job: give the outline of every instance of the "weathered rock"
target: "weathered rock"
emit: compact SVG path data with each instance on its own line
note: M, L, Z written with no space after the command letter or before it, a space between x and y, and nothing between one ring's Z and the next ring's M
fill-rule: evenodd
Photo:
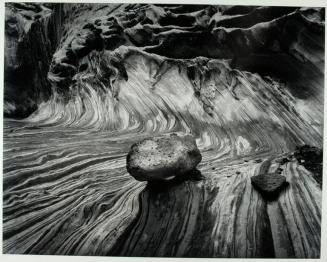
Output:
M285 177L281 175L272 173L268 173L266 174L262 174L255 176L251 177L251 182L254 187L261 193L263 197L269 200L273 200L274 199L279 195L280 191L288 185L288 182L287 182Z
M168 135L150 138L145 139L133 145L132 146L128 155L127 156L127 171L136 179L140 181L151 181L170 180L180 175L184 175L195 169L202 159L199 149L197 147L195 140L192 136L188 135L183 136L175 134Z
M101 49L102 47L102 41L99 36L99 32L98 34L95 29L82 29L72 41L71 44L71 49L76 56L79 57L83 57L88 54L88 53L94 49Z
M322 149L312 146L308 145L304 145L296 148L296 150L294 153L295 158L297 159L300 164L304 166L307 170L311 171L313 175L313 177L322 188L322 171L323 157L323 153Z
M6 3L5 8L5 28L4 65L4 101L4 115L19 118L26 117L34 111L39 103L47 99L51 93L51 88L47 76L52 56L61 38L61 27L63 20L63 15L62 5L51 4L47 6L40 3Z

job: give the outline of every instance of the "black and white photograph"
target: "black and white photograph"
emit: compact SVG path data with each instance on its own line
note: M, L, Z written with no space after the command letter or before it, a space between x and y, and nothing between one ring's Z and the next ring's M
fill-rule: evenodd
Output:
M224 3L150 2L122 2L52 1L41 2L7 1L3 4L3 59L2 104L3 109L2 132L2 254L7 255L29 255L72 256L117 257L191 258L273 258L320 259L326 243L322 241L323 207L323 183L323 152L325 69L325 6L312 4L288 5L287 1L269 5L230 4Z

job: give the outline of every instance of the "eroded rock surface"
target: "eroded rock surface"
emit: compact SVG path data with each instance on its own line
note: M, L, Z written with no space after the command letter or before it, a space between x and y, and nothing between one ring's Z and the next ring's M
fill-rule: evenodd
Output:
M52 12L54 20L39 18L42 22L37 27L54 43L51 36L61 36L58 45L53 47L54 55L36 55L31 58L34 66L40 57L49 62L42 72L43 80L48 69L48 85L36 85L46 90L51 82L51 96L43 101L34 97L36 111L26 119L20 121L8 119L4 121L3 198L3 252L18 254L121 256L259 258L265 257L292 258L320 258L321 206L321 189L304 161L296 161L290 155L297 145L308 144L318 147L322 146L323 130L325 27L325 8L187 5L125 4L66 4L57 4L64 12ZM177 132L194 135L203 159L197 167L198 172L187 172L185 176L197 178L199 172L205 179L184 180L179 183L158 181L159 188L135 180L126 170L126 157L131 145L146 137ZM251 176L273 172L280 173L290 184L275 201L266 201L251 184ZM10 104L8 93L17 94L16 87L5 72L5 107L20 105L20 100ZM44 49L42 34L32 34L25 46L26 54L34 54L28 47ZM6 35L6 45L15 45L17 41ZM29 59L24 59L20 65L25 69ZM58 25L64 20L63 26L48 27L52 22ZM10 32L13 22L5 20ZM158 173L165 179L169 178L169 173ZM9 54L12 58L18 49Z
M61 28L63 20L63 13L62 6L51 4L45 5L38 3L6 3L5 16L5 52L4 50L5 64L4 78L6 87L4 90L4 112L5 116L19 117L26 117L34 111L42 101L47 100L51 94L51 87L47 77L48 72L51 60L61 36Z
M175 134L171 134L168 136L163 136L145 139L133 145L132 146L127 157L127 171L136 179L142 181L147 181L170 180L180 175L186 175L186 173L195 169L202 159L199 149L197 147L195 139L189 135L185 135L183 136Z

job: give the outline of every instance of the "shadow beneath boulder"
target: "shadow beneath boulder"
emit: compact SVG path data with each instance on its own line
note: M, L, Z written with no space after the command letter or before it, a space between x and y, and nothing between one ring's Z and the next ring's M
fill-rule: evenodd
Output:
M272 201L277 200L278 197L282 190L283 190L289 186L289 182L286 181L286 178L278 174L259 174L261 175L253 176L251 179L251 183L254 188L259 192L260 192L263 198L268 201Z
M146 190L161 192L166 191L173 187L181 184L187 181L200 181L205 179L205 178L198 169L193 169L193 170L184 174L176 175L173 179L165 181L166 180L148 181L146 188Z
M210 207L215 199L219 189L211 190L211 194L205 193L203 185L198 186L196 182L203 179L200 171L196 169L169 181L148 182L148 184L139 195L139 210L137 216L120 237L107 255L113 256L142 257L213 257L212 243L211 236L212 228L216 222L210 211ZM181 254L179 250L182 247L186 248ZM193 236L187 241L183 239ZM199 238L203 242L198 242Z

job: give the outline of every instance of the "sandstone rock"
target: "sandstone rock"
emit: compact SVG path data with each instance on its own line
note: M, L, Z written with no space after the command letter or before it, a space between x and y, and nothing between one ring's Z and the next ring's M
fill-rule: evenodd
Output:
M272 200L276 198L281 190L287 186L288 184L285 177L281 175L272 173L268 173L266 174L262 174L255 176L251 177L251 182L254 187L261 193L263 197L269 200Z
M202 159L200 152L193 137L189 135L184 136L175 134L167 135L145 139L133 145L132 146L127 156L127 171L136 179L140 181L151 181L170 180L180 175L184 175L189 172L195 169L196 167Z
M47 75L52 56L61 38L61 24L63 21L63 15L62 6L53 4L47 7L40 3L6 3L5 8L5 32L4 61L4 115L17 118L22 118L28 116L37 108L37 104L49 97L51 93L51 87Z
M94 30L87 29L83 29L78 33L76 37L72 40L71 45L71 49L76 56L79 57L83 57L89 53L94 49L101 49L102 47L102 41L100 38L98 33Z

